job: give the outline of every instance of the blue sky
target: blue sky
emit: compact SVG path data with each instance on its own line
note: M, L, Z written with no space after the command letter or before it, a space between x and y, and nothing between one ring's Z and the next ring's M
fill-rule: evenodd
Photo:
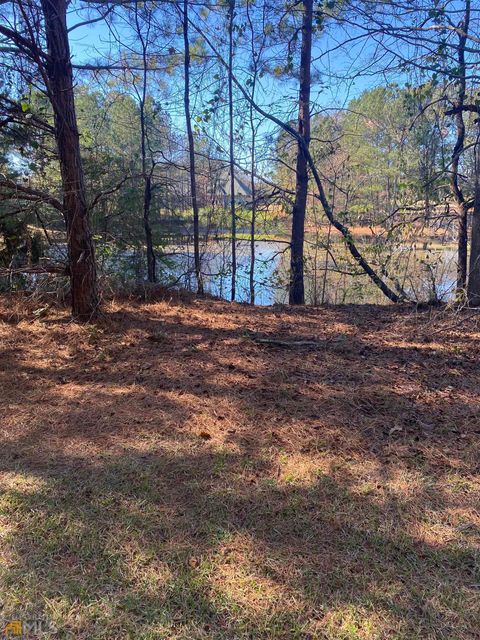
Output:
M350 46L350 51L348 56L342 50L324 58L321 65L315 60L325 48L333 46L336 42L340 42L345 35L340 29L335 29L328 35L322 35L314 47L313 55L314 65L318 67L320 72L320 80L314 87L312 98L317 99L320 105L327 107L342 106L350 99L357 96L364 90L379 84L384 84L386 80L381 77L361 74L361 68L372 58L373 52L371 48L367 46L364 40ZM79 64L89 62L100 57L109 51L111 37L108 26L101 20L93 25L82 26L71 32L70 39L73 61ZM360 74L356 79L331 82L325 76L322 69L326 62L332 73L341 76ZM281 82L277 83L281 88L275 92L281 99L285 87L288 91L289 96L296 87L296 83L286 81L283 77ZM69 15L69 26L82 21L86 17L73 11ZM118 27L122 31L128 36L125 29Z
M319 61L320 55L342 41L346 36L345 32L339 28L334 28L318 38L313 51L315 78L311 95L313 112L325 109L332 110L346 107L350 99L357 97L362 91L395 79L395 77L386 78L375 74L366 75L361 72L363 68L372 63L374 53L364 39L349 47L348 53L340 49L331 55L326 55ZM285 120L296 117L298 89L298 80L282 77L278 79L267 76L262 79L263 88L258 95L258 102L270 112ZM101 21L89 26L81 26L70 33L70 40L73 59L76 64L91 62L99 58L110 51L111 37L108 26ZM165 107L177 129L183 130L184 124L181 75L167 78L174 88L174 96ZM200 92L201 98L194 96L193 104L197 106L199 114L207 101L211 96L210 89ZM276 131L276 126L268 121L262 123L260 130L260 137L267 137ZM237 52L237 64L239 69L246 67L249 61L245 53ZM69 17L69 27L83 20L86 16L72 12ZM225 122L215 133L215 137L225 146ZM133 36L126 25L117 27L127 41ZM248 148L242 162L249 163Z

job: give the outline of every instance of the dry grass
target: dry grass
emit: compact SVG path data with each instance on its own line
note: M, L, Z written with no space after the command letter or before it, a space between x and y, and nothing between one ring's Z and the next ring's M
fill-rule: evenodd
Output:
M70 323L66 312L56 310L37 320L26 304L0 303L1 374L0 421L0 590L1 618L45 616L58 627L57 638L98 639L177 639L472 640L479 637L480 604L479 547L480 533L478 457L480 426L479 324L471 316L370 307L292 310L277 308L256 309L219 302L110 304L98 325L86 328ZM256 343L251 335L316 340L318 348L290 348Z

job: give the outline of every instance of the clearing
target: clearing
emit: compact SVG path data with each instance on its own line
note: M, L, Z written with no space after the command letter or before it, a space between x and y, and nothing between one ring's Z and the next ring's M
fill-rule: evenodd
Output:
M480 317L472 312L425 311L370 306L317 309L259 308L209 301L106 304L105 316L95 327L72 325L66 311L55 310L37 319L26 303L0 302L0 461L0 618L46 618L59 630L43 637L84 639L253 640L293 639L364 640L462 640L479 638L480 602L479 547Z

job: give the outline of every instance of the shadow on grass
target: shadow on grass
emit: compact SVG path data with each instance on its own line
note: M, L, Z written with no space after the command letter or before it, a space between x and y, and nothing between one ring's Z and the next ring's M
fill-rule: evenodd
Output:
M459 396L471 386L450 369L471 371L469 358L432 349L426 366L423 353L408 346L385 346L336 330L325 336L319 350L292 353L261 347L244 336L245 325L268 335L271 313L237 311L240 327L211 328L192 317L130 317L126 331L123 318L112 317L110 330L72 348L68 359L58 354L64 329L51 322L52 360L24 358L22 345L3 348L2 361L5 385L3 441L0 455L3 489L0 503L2 616L45 614L56 623L61 638L276 639L474 639L480 612L477 531L467 516L462 531L448 526L450 539L435 530L469 500L474 447L467 449L452 431L450 415L460 416L456 429L474 433L477 406ZM295 327L282 326L283 334L312 331L312 314L293 314ZM289 460L308 459L309 469L286 474L280 466ZM445 493L446 478L460 470L456 477L458 501ZM348 460L374 468L367 482ZM443 407L430 400L428 394L448 389ZM10 413L18 411L22 425L9 430ZM212 433L203 433L200 417L208 414ZM349 325L362 329L362 322L347 315ZM149 335L167 335L152 347ZM443 450L454 438L455 449L446 456ZM398 458L403 445L414 457ZM399 475L403 476L404 490L394 489Z
M90 463L59 455L49 466L40 468L27 457L10 456L4 449L5 470L18 479L3 496L2 511L12 530L3 537L13 560L2 572L3 592L9 603L7 612L13 616L12 603L30 615L43 611L57 623L62 638L72 633L79 638L125 637L240 638L392 637L401 638L475 638L476 552L474 544L427 544L414 538L408 526L416 515L411 505L395 497L378 504L371 497L355 494L348 482L339 482L339 476L321 474L308 486L291 486L274 481L275 473L269 462L249 456L205 452L195 446L189 455L157 452L140 455L133 451ZM417 504L429 505L434 488L415 498ZM365 636L369 624L379 628ZM253 469L257 481L249 480Z

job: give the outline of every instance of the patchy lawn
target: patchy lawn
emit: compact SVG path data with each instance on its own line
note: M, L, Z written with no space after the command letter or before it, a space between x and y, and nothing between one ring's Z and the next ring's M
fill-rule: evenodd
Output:
M58 628L47 637L85 639L251 640L298 639L351 640L462 640L480 638L480 487L479 474L480 408L480 325L472 311L456 315L446 311L416 313L391 307L346 307L297 310L247 307L220 302L107 304L104 318L94 327L70 324L66 311L54 311L38 320L27 306L10 306L6 299L0 303L0 615L1 619L45 617ZM290 340L308 343L285 346Z

